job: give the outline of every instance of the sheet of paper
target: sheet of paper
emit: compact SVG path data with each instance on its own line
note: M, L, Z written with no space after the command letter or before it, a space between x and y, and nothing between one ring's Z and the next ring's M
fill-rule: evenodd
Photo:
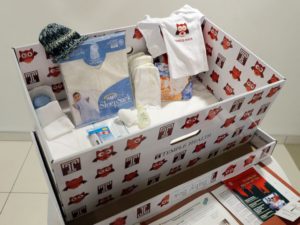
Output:
M204 224L225 225L238 225L238 223L222 205L210 194L206 193L178 209L172 213L150 224L153 225L195 225Z
M224 185L223 185L218 188L212 191L212 193L229 211L245 225L258 225L262 224L262 221L257 218L235 195Z
M289 189L280 181L266 170L261 167L261 166L258 165L254 166L254 167L259 174L263 177L273 186L286 197L289 201L296 202L300 200L300 197L298 196L293 192Z
M277 210L276 215L293 222L299 218L300 216L300 203L298 202L290 202L290 203L286 205L278 211Z

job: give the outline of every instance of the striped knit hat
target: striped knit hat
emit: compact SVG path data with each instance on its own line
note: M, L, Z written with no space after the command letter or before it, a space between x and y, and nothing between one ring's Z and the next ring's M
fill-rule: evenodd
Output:
M46 53L53 57L53 62L57 63L61 60L66 58L81 42L85 41L88 37L86 36L81 36L80 34L73 30L62 25L57 24L55 23L51 23L46 26L41 32L39 36L39 42L44 46Z

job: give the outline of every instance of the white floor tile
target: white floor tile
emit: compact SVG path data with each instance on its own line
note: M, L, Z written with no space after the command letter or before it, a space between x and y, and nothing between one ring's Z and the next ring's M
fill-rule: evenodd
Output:
M13 185L21 167L25 159L32 144L31 142L15 141L0 141L0 192L10 192Z
M37 155L36 150L34 145L31 146L30 152L18 177L16 182L13 188L12 192L20 192L39 193L48 193L48 190L39 160Z
M7 198L9 193L0 193L0 214L2 210Z
M48 198L48 194L32 194L24 193L26 194L16 193L11 193L9 196L5 206L0 217L0 224L3 225L47 225L47 216Z
M290 154L284 145L278 144L275 149L273 155L273 156L282 168L288 177L290 181L292 186L299 191L300 191L300 181L299 176L300 178L300 172L298 168Z

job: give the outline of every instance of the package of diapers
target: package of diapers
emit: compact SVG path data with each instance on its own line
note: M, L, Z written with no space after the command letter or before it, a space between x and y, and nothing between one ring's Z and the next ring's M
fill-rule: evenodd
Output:
M73 117L74 122L77 127L93 123L113 117L118 113L119 109L126 108L132 108L134 103L131 84L129 76L124 32L120 32L114 34L106 35L90 39L84 42L69 55L67 59L63 61L60 65L63 76L65 86Z
M173 101L188 100L192 98L192 81L191 76L184 76L180 78L174 79L170 77L169 67L166 53L160 57L158 59L155 65L158 69L160 75L161 91L161 101Z

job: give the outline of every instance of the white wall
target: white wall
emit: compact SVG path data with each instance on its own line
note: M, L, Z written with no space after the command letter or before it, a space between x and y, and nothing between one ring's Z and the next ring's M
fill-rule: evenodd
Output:
M40 1L28 0L24 1L10 0L2 0L0 11L1 37L0 97L0 131L27 131L33 128L32 120L25 104L22 90L10 47L37 42L40 30L48 23L55 22L68 26L82 33L86 33L109 28L134 24L146 14L159 17L166 16L172 11L187 3L201 11L218 25L233 36L284 75L288 80L287 84L262 124L263 128L273 134L300 135L300 102L299 97L300 74L298 74L298 67L300 63L300 20L299 16L300 8L300 1L260 0L245 1L237 0L218 1L214 0L199 0L189 1L167 0L162 1L154 0L150 1L132 0L122 1L118 0L92 0L88 1L80 0L64 0Z

